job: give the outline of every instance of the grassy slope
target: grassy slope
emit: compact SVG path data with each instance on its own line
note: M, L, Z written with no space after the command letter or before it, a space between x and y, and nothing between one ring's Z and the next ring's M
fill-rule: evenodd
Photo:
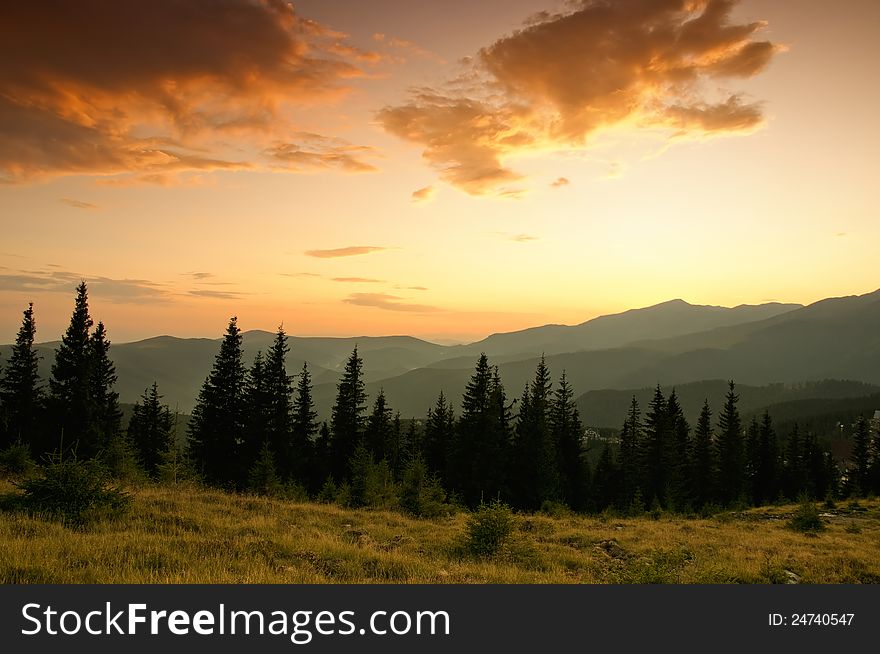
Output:
M133 516L119 522L103 524L81 532L23 515L0 514L0 582L5 583L509 583L780 583L799 578L801 583L880 583L880 501L861 502L863 510L850 509L847 501L825 519L828 529L814 537L787 530L784 518L795 507L773 507L701 520L673 518L639 519L521 516L515 537L503 553L486 561L465 554L462 543L467 516L462 514L439 520L416 520L391 512L349 510L327 505L292 503L198 489L146 487L136 490ZM0 493L11 489L0 481Z

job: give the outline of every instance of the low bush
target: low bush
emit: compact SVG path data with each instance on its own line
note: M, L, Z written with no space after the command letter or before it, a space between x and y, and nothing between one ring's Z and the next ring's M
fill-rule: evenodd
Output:
M30 455L30 451L27 445L20 442L16 442L0 452L0 475L11 477L26 477L31 475L35 471L36 466Z
M48 464L40 469L37 475L22 482L19 486L23 492L16 503L18 507L28 512L57 519L67 526L80 527L99 520L117 518L126 514L131 506L131 496L112 483L111 477L104 466L96 460L80 461L74 458L63 460L58 456L52 458Z
M509 540L515 528L515 518L509 506L497 499L487 504L483 503L468 517L466 546L469 552L476 556L491 556L497 554Z
M793 530L803 533L814 533L825 530L825 527L815 503L809 498L802 498L800 506L792 516L788 523L788 527Z

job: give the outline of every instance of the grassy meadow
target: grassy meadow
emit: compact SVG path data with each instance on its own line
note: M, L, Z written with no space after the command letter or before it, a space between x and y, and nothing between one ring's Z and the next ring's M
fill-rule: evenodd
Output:
M530 515L517 515L513 532L498 552L490 557L473 556L466 547L467 513L436 519L414 519L395 512L344 509L333 505L289 502L190 487L144 486L133 490L133 509L127 517L78 529L18 512L0 512L0 583L26 583L880 583L880 500L840 501L835 508L820 507L825 529L811 535L794 531L786 525L797 506L782 506L727 513L702 520L668 516L634 518ZM0 482L0 494L15 490L8 482Z

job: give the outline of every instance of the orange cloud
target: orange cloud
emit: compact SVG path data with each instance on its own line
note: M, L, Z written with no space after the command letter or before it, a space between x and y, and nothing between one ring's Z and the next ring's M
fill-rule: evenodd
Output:
M61 198L60 202L74 208L92 210L99 208L96 204L88 202L70 198Z
M0 181L15 182L61 174L133 174L162 184L165 177L182 171L250 168L265 165L266 147L287 140L280 136L294 131L285 119L286 106L331 101L346 93L346 81L363 74L357 64L369 54L345 47L344 36L296 14L290 4L277 0L212 0L129 2L90 0L72 3L56 0L0 4ZM287 168L295 170L311 167L353 170L360 153L350 148L341 153L325 152Z
M370 278L354 277L336 277L331 280L335 282L350 283L384 283L384 280Z
M277 144L266 151L273 161L273 167L291 170L326 169L336 169L348 172L374 172L378 170L374 165L362 161L361 157L375 154L375 149L364 146L355 146L341 139L328 137L311 133L299 133L293 135L297 142Z
M587 148L590 137L601 130L623 124L668 131L672 136L725 134L752 131L764 120L760 105L745 103L739 93L716 98L715 79L752 77L762 71L781 47L756 38L765 23L733 24L729 15L740 0L621 0L617 2L574 1L568 13L540 13L519 30L482 49L471 61L473 70L441 89L414 90L408 103L382 109L377 117L387 131L422 146L424 158L439 171L441 178L473 195L509 193L507 185L521 177L504 163L507 158L528 151Z
M564 177L558 177L555 181L551 183L551 187L555 188L559 188L570 184L570 180Z
M304 251L307 256L319 258L335 258L362 255L390 249L386 247L376 246L351 246L336 249L312 250Z
M386 310L403 312L424 313L430 313L440 311L439 308L427 305L405 303L401 297L379 293L355 293L342 301L346 303L361 306L372 307Z
M413 201L417 203L424 203L430 201L434 197L436 190L432 185L415 190L411 196Z

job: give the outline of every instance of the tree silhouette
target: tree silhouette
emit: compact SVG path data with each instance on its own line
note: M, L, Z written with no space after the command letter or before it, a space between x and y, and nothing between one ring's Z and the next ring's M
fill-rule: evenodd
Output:
M90 329L94 325L89 313L87 285L83 280L76 288L75 306L68 326L56 351L49 382L51 414L51 431L48 439L52 448L60 447L63 441L64 447L79 447L80 456L89 456L95 452L97 444L85 442L92 422L91 389L90 375L93 358L90 343Z
M363 433L366 396L362 376L363 361L358 354L356 345L346 363L342 377L337 385L337 394L331 417L331 445L330 450L332 475L338 480L348 478L348 462Z
M590 469L584 458L582 443L584 430L574 398L574 392L563 371L553 397L549 414L550 427L556 448L557 460L562 498L573 510L582 511L588 507L590 484Z
M717 435L717 453L719 469L718 484L718 495L720 502L724 505L729 505L740 499L740 495L743 490L744 468L741 418L737 406L739 398L735 391L735 382L730 381L724 405L719 416L719 431Z
M38 369L39 357L34 347L36 327L32 302L24 312L23 319L0 382L0 417L2 421L0 425L0 448L16 442L20 442L29 446L35 455L39 412L43 398Z
M235 318L230 320L212 369L202 387L188 427L188 445L192 459L208 481L220 485L241 485L247 466L253 461L242 461L239 456L245 432L245 391L246 373L242 360L242 337Z
M152 477L157 477L160 467L165 461L166 456L173 446L172 430L174 425L174 419L168 406L161 403L161 396L158 391L158 385L155 381L143 394L140 402L135 403L129 423L127 432L136 454L145 471Z

